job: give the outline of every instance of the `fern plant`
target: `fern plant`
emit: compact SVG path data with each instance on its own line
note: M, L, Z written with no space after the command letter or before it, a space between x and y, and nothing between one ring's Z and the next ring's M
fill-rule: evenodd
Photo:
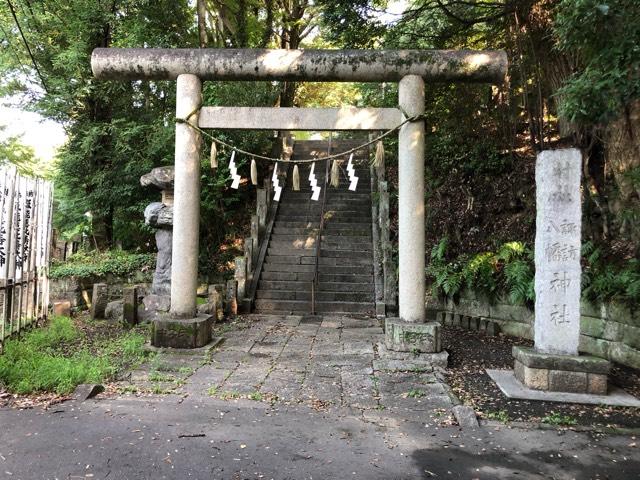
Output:
M431 260L426 272L432 281L433 294L454 297L465 287L492 299L499 295L505 295L511 303L532 305L535 300L534 277L535 279L534 252L522 242L509 242L502 245L495 252L483 252L470 257L465 255L449 262L446 257L448 241L445 236L431 251ZM632 259L614 262L604 257L602 249L592 242L585 242L582 247L582 262L583 266L582 287L582 297L595 302L617 301L632 307L640 306L640 259Z

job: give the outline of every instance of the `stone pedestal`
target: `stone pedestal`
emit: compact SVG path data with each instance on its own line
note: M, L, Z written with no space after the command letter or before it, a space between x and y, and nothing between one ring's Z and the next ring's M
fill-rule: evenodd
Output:
M439 323L435 322L421 323L407 322L397 318L386 319L385 326L385 345L387 349L398 352L425 353L438 353L442 351L441 340L441 327Z
M124 304L123 305L123 319L126 324L132 326L138 323L138 287L128 287L124 288L123 295Z
M109 301L108 292L108 288L107 284L103 283L97 283L93 285L91 309L91 319L105 319L105 314L106 308Z
M515 360L514 374L516 378L528 388L535 390L603 395L607 395L607 376L610 369L610 364L607 360L587 355L559 355L540 353L531 348L517 346L512 349Z
M153 347L175 348L190 349L203 347L210 342L213 319L212 315L199 315L193 318L187 319L176 319L168 315L153 321L152 328L151 343Z

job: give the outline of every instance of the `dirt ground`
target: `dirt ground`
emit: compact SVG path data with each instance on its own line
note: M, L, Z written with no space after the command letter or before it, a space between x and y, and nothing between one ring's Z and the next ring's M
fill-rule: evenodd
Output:
M449 351L449 366L445 374L447 381L457 396L466 404L472 406L482 418L489 419L560 424L590 425L597 427L615 427L640 428L640 409L620 407L607 407L595 405L568 404L553 402L514 400L506 398L487 374L484 369L513 369L512 346L517 345L532 346L532 341L501 335L493 337L481 332L445 327L443 337L444 348ZM622 388L634 396L640 396L640 370L614 364L609 378L611 383Z

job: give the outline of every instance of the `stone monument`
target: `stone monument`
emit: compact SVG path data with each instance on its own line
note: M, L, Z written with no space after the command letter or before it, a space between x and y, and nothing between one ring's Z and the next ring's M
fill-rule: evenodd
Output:
M145 209L144 215L146 224L157 229L155 236L158 253L157 254L156 267L153 278L151 293L144 298L145 312L151 315L155 312L168 312L170 307L171 275L173 227L173 197L174 167L159 167L140 177L141 186L153 186L162 191L162 201L149 204Z
M528 388L537 390L605 395L607 391L607 376L610 366L608 360L586 355L579 355L581 275L580 255L581 243L581 200L580 183L582 163L580 150L575 149L540 152L536 164L536 200L537 206L535 252L535 300L534 348L514 347L513 352L515 359L515 377Z

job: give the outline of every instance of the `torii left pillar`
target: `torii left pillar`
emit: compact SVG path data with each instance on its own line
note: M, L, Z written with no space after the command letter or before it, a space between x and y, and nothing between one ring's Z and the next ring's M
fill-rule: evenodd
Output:
M196 295L198 274L200 198L200 159L202 140L200 132L194 128L198 126L199 112L202 102L202 81L194 74L180 74L177 79L176 118L186 120L187 123L176 122L175 151L175 179L174 184L172 269L171 284L171 304L169 316L153 323L152 345L162 347L185 348L198 348L206 345L211 339L212 315L197 315Z

